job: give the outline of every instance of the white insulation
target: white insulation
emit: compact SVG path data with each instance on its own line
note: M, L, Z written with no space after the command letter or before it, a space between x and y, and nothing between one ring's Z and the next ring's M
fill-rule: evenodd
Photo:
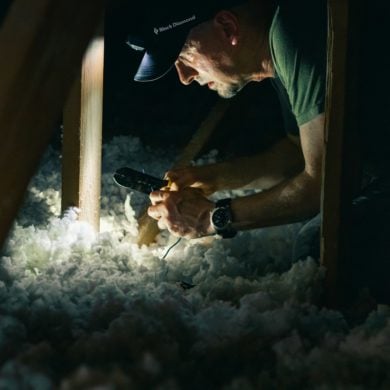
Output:
M77 222L77 210L68 210L64 217L60 218L60 159L57 151L49 150L31 183L22 209L1 255L0 282L0 389L229 389L390 389L390 310L385 305L373 311L363 323L351 327L340 312L319 308L316 304L322 291L324 271L318 264L318 259L306 259L290 265L291 243L299 228L298 224L241 233L232 240L209 238L189 241L183 239L162 259L168 248L177 240L165 232L159 235L157 244L140 248L136 245L137 227L136 219L148 200L147 196L120 188L112 182L112 172L125 165L159 176L172 164L174 151L151 150L134 137L121 136L104 145L101 232L97 237L86 224ZM214 153L203 160L215 159Z

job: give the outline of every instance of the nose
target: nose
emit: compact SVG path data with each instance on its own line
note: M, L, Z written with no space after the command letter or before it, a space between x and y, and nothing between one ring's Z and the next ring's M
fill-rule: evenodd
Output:
M182 84L187 85L189 85L195 78L198 74L198 72L193 68L184 64L183 64L180 59L176 60L175 65L179 78Z

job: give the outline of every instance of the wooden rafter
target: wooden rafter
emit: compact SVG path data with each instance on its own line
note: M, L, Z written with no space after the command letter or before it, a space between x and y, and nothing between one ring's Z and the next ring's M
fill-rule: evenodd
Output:
M4 242L23 198L27 186L49 141L56 122L60 117L63 106L85 50L103 16L104 0L69 0L65 1L49 0L14 0L2 25L0 33L0 129L2 140L0 147L0 246Z

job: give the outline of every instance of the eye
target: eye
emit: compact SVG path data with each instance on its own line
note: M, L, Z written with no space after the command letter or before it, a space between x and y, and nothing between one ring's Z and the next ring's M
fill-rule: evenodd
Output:
M181 64L182 65L186 67L190 66L190 62L186 57L180 56L179 55L178 60Z
M185 62L192 62L193 58L193 55L187 52L188 53L185 53L179 57Z
M194 53L195 55L195 48L186 44L182 50L182 51L179 56L179 59L183 62L189 64L193 63L195 59Z

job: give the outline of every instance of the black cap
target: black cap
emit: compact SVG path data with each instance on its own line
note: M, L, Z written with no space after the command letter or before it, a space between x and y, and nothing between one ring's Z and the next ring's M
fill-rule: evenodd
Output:
M245 1L243 0L203 0L196 4L191 4L186 0L180 2L174 1L159 1L153 2L153 6L146 8L146 5L138 15L135 11L132 18L137 17L137 27L131 28L128 37L128 44L132 49L146 51L134 77L134 81L153 81L158 79L165 75L174 65L174 63L180 53L190 31L194 26L214 17L217 11Z

